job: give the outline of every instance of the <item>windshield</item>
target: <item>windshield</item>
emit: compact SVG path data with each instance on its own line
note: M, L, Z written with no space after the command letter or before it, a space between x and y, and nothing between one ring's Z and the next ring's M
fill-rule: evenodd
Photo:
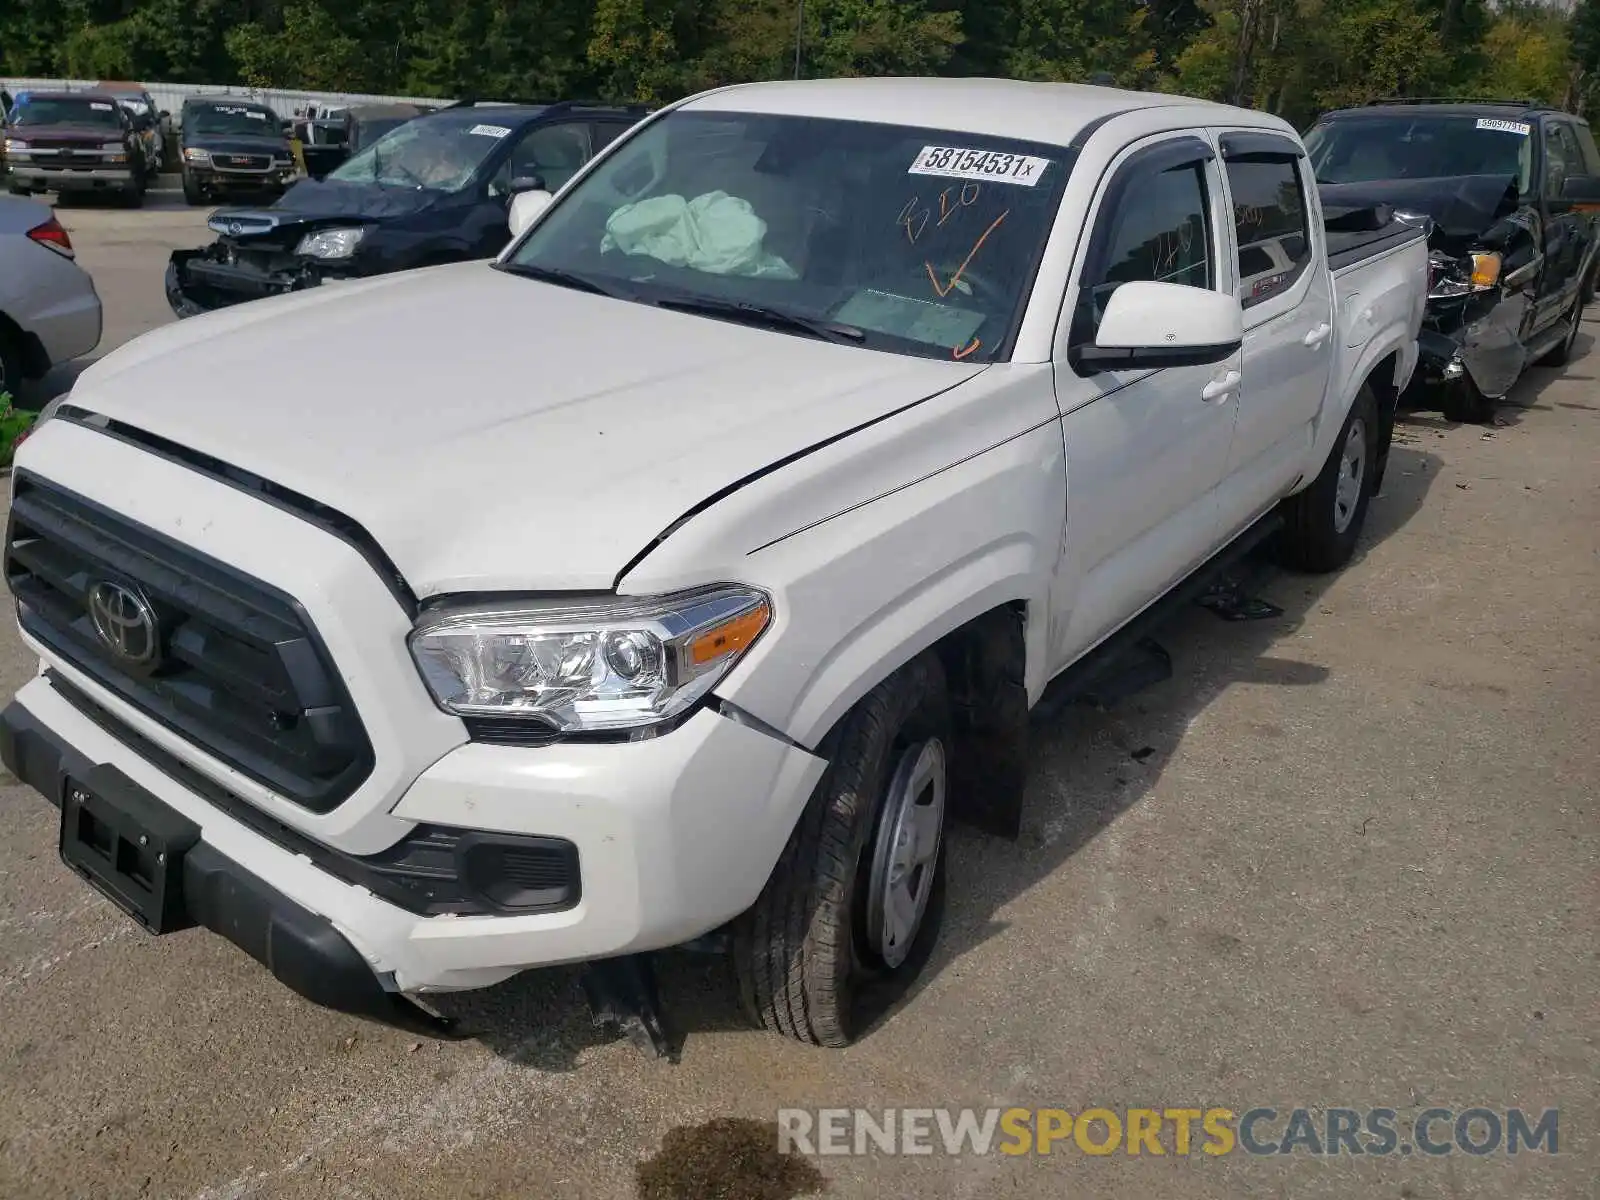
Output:
M464 188L484 161L513 130L494 122L492 115L468 110L458 114L408 121L359 151L325 177L329 180L450 192Z
M1318 181L1331 184L1468 175L1515 175L1520 193L1527 193L1531 176L1532 126L1526 122L1474 116L1431 115L1346 119L1324 122L1307 135L1306 144Z
M755 306L850 328L866 346L924 356L985 363L1005 353L1054 220L1074 152L1059 147L949 131L805 117L679 110L642 129L565 194L508 261L508 267L577 274L638 302Z
M17 126L75 125L96 126L118 131L122 128L116 105L111 100L96 100L85 98L35 98L31 97L18 103L12 114L12 123Z
M357 149L374 144L377 140L412 118L398 116L386 118L373 118L360 121L355 125L352 140L353 147Z
M245 105L209 105L191 107L185 117L186 133L197 135L237 135L280 136L280 123L270 109Z

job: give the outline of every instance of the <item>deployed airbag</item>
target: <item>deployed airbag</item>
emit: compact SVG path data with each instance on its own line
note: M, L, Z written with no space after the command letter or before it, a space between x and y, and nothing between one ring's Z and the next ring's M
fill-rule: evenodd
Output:
M764 250L763 243L768 227L747 201L719 190L703 194L690 201L673 193L619 207L607 221L601 252L616 248L628 254L646 255L669 265L682 266L712 274L796 279L798 274L783 259Z

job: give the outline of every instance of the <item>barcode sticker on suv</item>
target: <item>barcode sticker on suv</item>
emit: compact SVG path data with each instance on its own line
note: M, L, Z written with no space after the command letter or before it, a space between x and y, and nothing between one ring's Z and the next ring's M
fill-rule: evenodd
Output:
M474 126L468 130L469 135L474 135L498 138L503 138L511 132L510 128L494 125L480 124Z
M964 148L929 145L924 147L907 173L971 180L996 182L1033 187L1052 161L1046 158L1008 153Z
M90 108L95 111L103 111L108 112L113 111L114 106L110 103L96 102L90 102Z
M1486 129L1512 133L1525 137L1530 135L1532 127L1528 123L1492 118L1479 118L1476 123L1477 129Z

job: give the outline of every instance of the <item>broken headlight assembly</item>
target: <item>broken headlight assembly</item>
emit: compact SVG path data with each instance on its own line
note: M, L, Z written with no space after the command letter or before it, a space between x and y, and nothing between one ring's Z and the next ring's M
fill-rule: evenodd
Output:
M1503 258L1496 252L1474 252L1458 258L1435 250L1430 256L1429 269L1429 299L1438 300L1458 298L1489 291L1499 285Z
M464 718L516 718L558 734L640 731L686 713L716 685L764 632L772 618L772 604L764 593L744 587L720 586L656 598L602 597L537 599L443 606L423 614L409 639L410 651L429 690L442 710Z
M295 247L295 254L323 260L337 260L351 258L366 234L366 227L344 227L320 230L306 234Z

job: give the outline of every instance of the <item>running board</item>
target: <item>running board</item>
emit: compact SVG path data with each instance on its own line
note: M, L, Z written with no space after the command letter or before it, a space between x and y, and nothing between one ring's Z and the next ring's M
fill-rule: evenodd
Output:
M1179 610L1215 592L1217 584L1235 564L1284 527L1285 521L1275 509L1246 530L1166 595L1146 609L1105 642L1051 680L1032 712L1034 722L1051 720L1072 703L1089 702L1104 706L1108 697L1113 703L1172 675L1170 655L1151 636L1175 616Z

